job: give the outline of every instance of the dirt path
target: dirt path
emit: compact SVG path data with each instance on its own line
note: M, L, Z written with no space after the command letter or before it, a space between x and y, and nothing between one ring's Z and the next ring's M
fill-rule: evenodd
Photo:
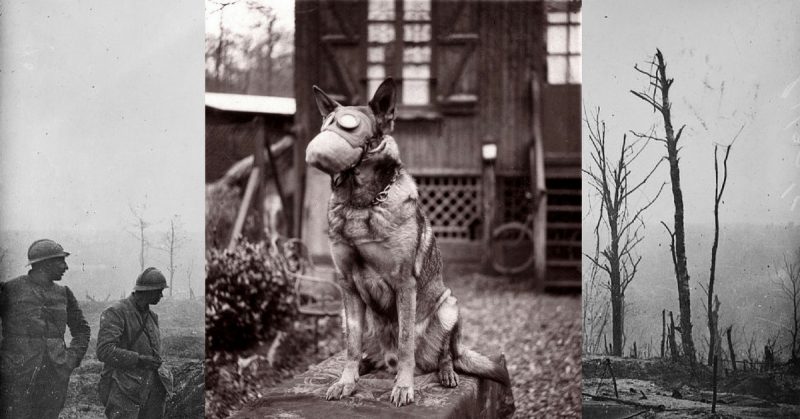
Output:
M580 358L581 352L580 299L578 295L563 296L534 293L527 282L503 277L494 277L452 269L444 280L458 299L464 323L465 342L477 350L488 354L505 353L512 382L516 408L516 418L544 417L581 417L581 371Z

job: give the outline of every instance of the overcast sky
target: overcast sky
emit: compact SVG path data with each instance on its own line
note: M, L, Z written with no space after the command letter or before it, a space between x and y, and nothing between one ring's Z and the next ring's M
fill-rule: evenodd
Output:
M674 126L687 125L681 141L681 175L688 223L713 223L713 193L714 189L713 142L729 143L744 123L744 129L733 147L729 161L729 178L721 213L721 222L786 223L800 220L800 56L800 2L791 0L733 1L592 1L583 3L583 86L584 104L589 110L599 106L608 127L608 141L617 148L624 132L629 130L646 131L656 122L659 135L663 136L661 116L628 91L646 88L647 79L632 68L635 63L645 68L658 46L666 58L668 76L675 79L671 92ZM671 220L673 208L671 192L667 189L648 213L651 220ZM639 173L665 153L662 143L652 143L633 170ZM661 182L670 178L664 163L646 192L651 195ZM584 165L589 150L584 139Z
M204 14L202 4L189 0L163 2L150 0L133 2L86 1L3 2L0 20L0 229L25 230L118 230L130 222L129 205L146 206L145 215L157 228L165 229L169 218L178 214L186 228L202 234L204 226L204 199L203 54Z

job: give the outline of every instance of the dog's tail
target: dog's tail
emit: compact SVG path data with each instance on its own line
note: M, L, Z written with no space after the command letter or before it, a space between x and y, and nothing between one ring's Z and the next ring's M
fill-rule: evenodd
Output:
M462 345L461 344L459 323L456 323L452 336L452 344L451 349L454 369L458 372L477 376L495 381L509 387L510 385L510 379L508 371L505 364L505 359L503 355L498 356L496 360L490 358Z

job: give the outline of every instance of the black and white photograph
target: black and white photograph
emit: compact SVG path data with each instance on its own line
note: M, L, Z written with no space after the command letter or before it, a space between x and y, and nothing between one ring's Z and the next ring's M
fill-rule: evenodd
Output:
M793 1L714 1L694 2L620 1L586 3L583 10L584 38L583 82L583 295L583 416L600 418L645 417L800 417L800 174L800 3Z
M581 1L439 1L435 0L303 1L207 0L205 57L206 259L206 415L211 418L301 417L306 418L395 417L484 418L579 417L581 413L581 109Z
M193 1L159 2L46 1L42 2L4 2L0 7L0 329L0 418L204 418L204 313L203 86L202 69L203 11Z

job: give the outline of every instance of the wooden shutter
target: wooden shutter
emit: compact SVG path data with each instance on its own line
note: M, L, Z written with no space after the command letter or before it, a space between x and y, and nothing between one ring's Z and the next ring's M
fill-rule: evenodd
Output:
M364 52L361 40L363 33L363 25L366 20L366 2L354 0L320 0L320 9L319 28L320 37L319 78L320 87L336 100L343 104L358 104L364 101L361 95L361 79L365 73L363 56Z
M435 51L436 97L441 113L460 114L470 114L475 112L478 99L478 68L479 64L477 51L479 42L478 25L479 2L466 0L456 1L433 2L436 40Z

